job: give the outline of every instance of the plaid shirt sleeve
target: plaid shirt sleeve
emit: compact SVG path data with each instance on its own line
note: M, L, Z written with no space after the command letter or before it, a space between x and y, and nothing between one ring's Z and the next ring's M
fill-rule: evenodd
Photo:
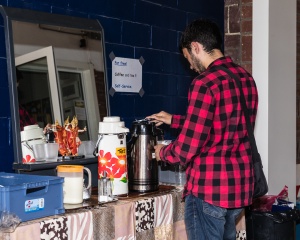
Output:
M36 124L36 121L31 117L27 111L23 106L19 105L19 113L20 123L20 127L21 131L23 131L25 126Z
M190 160L194 158L194 156L200 153L201 146L203 146L208 139L211 126L213 120L214 110L214 99L209 88L200 81L194 81L195 83L191 86L191 90L189 96L189 103L186 116L185 118L178 115L174 115L172 119L172 128L180 128L182 120L184 122L180 134L175 142L165 147L160 153L162 159L171 163L177 163L188 164Z
M182 128L183 125L185 120L185 116L177 115L173 115L172 118L171 128Z

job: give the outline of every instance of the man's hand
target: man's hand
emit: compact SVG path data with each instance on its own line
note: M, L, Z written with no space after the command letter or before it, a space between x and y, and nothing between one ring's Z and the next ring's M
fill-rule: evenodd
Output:
M145 118L148 119L152 122L155 122L156 126L159 126L163 124L164 123L170 125L172 120L172 115L166 112L162 111L161 112L154 114Z
M159 154L162 147L166 146L162 144L157 144L159 145L154 146L155 152L155 156L157 161L160 161L161 159Z

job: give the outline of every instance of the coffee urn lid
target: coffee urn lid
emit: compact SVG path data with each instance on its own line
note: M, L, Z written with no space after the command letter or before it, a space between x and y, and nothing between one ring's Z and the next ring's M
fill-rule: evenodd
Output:
M155 126L155 123L148 120L137 120L133 122L131 129L131 133L135 135L154 135L152 136L162 135L163 133L163 131Z
M125 125L123 121L120 121L120 117L114 116L110 117L104 117L102 122L99 122L99 134L113 134L124 133L129 132L129 129L125 127Z

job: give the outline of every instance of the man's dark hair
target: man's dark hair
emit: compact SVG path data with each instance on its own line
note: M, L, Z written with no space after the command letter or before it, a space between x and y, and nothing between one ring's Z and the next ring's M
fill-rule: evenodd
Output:
M217 24L210 20L206 19L199 19L190 23L186 28L181 37L180 42L180 46L181 50L185 47L190 53L191 49L191 43L194 42L198 42L203 45L204 49L207 53L211 53L213 49L217 49L221 50L222 44L222 36Z

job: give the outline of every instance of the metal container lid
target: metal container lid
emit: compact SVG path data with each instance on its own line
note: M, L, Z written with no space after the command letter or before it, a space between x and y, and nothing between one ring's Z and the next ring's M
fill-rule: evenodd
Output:
M163 131L160 129L156 127L154 122L150 122L149 120L137 120L132 123L131 132L130 130L131 134L136 135L152 135L154 136L163 135Z
M114 116L110 117L105 117L103 118L103 122L99 122L99 134L116 134L129 132L129 129L125 127L125 125L123 121L120 121L120 117Z

